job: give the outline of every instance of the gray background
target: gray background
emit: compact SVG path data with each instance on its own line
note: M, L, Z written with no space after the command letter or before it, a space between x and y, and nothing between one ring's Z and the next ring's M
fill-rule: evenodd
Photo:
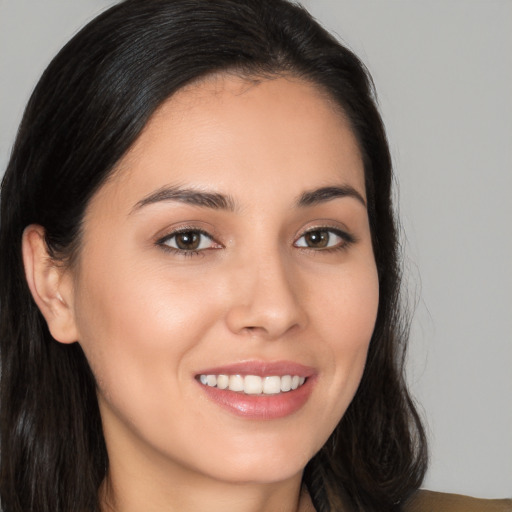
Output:
M360 56L372 72L376 84L398 178L397 194L404 231L405 261L409 294L417 304L412 330L408 372L411 387L427 418L432 460L424 487L487 497L512 496L512 204L509 197L512 189L512 0L304 0L311 12ZM22 112L32 88L50 59L75 31L113 1L107 0L0 0L0 168L3 172Z

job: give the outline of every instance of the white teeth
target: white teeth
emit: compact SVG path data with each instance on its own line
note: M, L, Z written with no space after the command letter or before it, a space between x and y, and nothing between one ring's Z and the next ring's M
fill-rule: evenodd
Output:
M203 374L199 376L199 380L203 385L211 387L216 387L220 389L226 389L251 395L257 395L261 394L272 395L296 389L304 384L307 378L296 375L272 376L267 376L263 377L255 375L248 375L244 376L238 375L230 375L222 374L218 375L210 374Z
M220 389L224 389L228 388L229 384L229 376L225 375L218 375L217 378L217 387Z
M292 378L290 375L286 375L281 378L281 391L286 392L291 390L291 386Z
M252 375L247 375L244 379L244 393L249 394L261 394L263 390L263 382L261 377Z
M263 393L266 394L276 394L280 392L281 379L277 376L271 376L269 377L265 377L263 383Z
M242 392L244 391L244 380L242 376L238 375L233 375L229 377L229 390L233 391Z

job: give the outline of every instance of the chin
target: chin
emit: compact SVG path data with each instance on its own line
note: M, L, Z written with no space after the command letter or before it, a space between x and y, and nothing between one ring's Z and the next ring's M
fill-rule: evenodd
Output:
M209 475L216 479L235 484L269 484L281 482L291 479L302 472L308 460L298 462L290 460L284 461L281 460L277 461L270 457L265 459L261 459L257 462L251 463L247 463L231 467L224 467L219 471L219 467L215 473Z
M245 446L245 449L236 449L226 448L221 464L218 463L218 456L211 454L207 463L206 472L217 479L238 484L253 483L266 484L280 482L292 478L301 473L306 465L316 452L316 449L307 449L305 443L298 443L288 447L284 441L279 445L261 442L255 443L247 443L253 446Z

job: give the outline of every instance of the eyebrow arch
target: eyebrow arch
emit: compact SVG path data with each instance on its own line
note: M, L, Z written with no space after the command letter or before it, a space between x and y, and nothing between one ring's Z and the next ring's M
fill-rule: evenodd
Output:
M232 197L220 193L206 192L189 188L184 188L177 186L165 186L139 201L133 208L132 213L147 205L167 201L175 201L201 207L219 210L223 210L234 211L237 207Z
M352 186L346 185L344 186L330 186L324 187L310 191L307 191L302 194L297 201L297 207L305 207L312 206L338 198L351 197L357 200L366 208L366 202L362 195Z

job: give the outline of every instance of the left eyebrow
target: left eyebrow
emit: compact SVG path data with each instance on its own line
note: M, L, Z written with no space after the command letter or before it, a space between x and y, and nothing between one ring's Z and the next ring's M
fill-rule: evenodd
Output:
M361 203L366 208L366 202L362 195L354 188L348 185L342 186L328 186L305 192L299 197L296 203L298 207L308 207L323 203L338 198L350 197L355 199Z
M163 187L138 202L132 209L132 213L147 205L162 202L172 201L185 203L196 206L210 209L234 211L237 208L235 202L231 196L213 192L208 192L175 186L177 187Z

